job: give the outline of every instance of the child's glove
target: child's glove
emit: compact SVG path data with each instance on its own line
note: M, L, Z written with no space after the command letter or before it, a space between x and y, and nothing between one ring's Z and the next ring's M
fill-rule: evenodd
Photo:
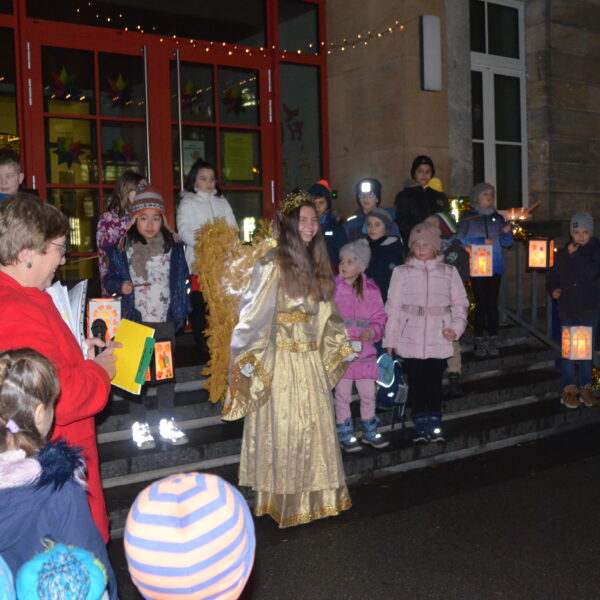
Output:
M357 353L353 353L349 355L342 359L342 362L351 362L355 360L358 356L358 354Z
M246 363L241 369L241 374L248 378L251 377L255 369L255 367L250 363Z

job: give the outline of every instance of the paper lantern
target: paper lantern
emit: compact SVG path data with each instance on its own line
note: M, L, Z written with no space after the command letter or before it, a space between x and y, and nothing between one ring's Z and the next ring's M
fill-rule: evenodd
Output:
M562 357L571 360L592 360L592 335L593 329L589 326L576 326L562 326Z
M527 242L527 268L531 270L546 270L552 267L554 263L554 241L544 237L539 237L535 238L530 238Z
M493 248L492 244L484 244L480 245L474 244L470 244L470 273L471 277L491 277L493 274Z
M120 299L114 298L98 298L94 299L90 299L88 303L88 337L91 337L91 324L97 319L103 319L107 327L107 339L112 339L115 335L121 319L121 304Z

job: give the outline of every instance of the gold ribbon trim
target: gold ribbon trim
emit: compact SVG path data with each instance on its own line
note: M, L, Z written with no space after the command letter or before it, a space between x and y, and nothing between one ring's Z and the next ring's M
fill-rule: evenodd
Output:
M241 370L247 363L251 364L254 368L252 376L256 375L264 384L268 388L270 388L272 379L254 355L248 353L240 356L234 369L230 391L230 396L233 400L236 398L239 386L240 378L245 376L241 374ZM222 412L222 416L225 416L231 412L232 408L232 403L224 406Z
M330 358L327 362L324 369L328 372L332 372L339 364L343 359L349 356L355 352L350 345L346 344L332 356Z
M299 353L318 350L318 344L314 341L298 343L296 342L291 342L277 341L277 348L289 352L299 352Z

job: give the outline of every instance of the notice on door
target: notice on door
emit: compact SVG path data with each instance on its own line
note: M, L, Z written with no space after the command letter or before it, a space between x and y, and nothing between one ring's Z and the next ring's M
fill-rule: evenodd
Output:
M253 133L236 133L224 132L224 161L223 168L227 181L254 181L255 177L255 171L253 151Z

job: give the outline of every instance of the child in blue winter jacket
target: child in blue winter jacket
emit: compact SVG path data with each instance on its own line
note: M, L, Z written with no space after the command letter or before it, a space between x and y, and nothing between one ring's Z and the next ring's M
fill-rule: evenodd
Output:
M172 355L175 347L175 334L184 324L187 316L191 309L188 294L188 268L185 258L183 243L176 241L166 224L166 212L162 196L156 188L149 187L137 192L132 204L132 219L127 234L118 245L107 249L108 265L105 286L109 293L121 296L121 317L144 324L154 329L156 341L170 341ZM158 414L158 431L161 441L176 445L187 443L187 437L172 417L174 406L175 382L166 382L158 386L157 392ZM133 417L132 434L133 439L139 449L150 449L156 447L147 417L146 396L144 392L141 404L130 397L130 411Z
M93 554L106 573L108 580L108 598L118 600L116 582L103 539L92 518L85 491L85 463L78 450L60 440L48 442L54 416L54 408L60 392L60 386L56 370L47 359L35 351L25 348L0 353L0 552L15 577L21 567L51 542L76 546ZM64 595L42 595L38 597L64 598Z
M458 227L456 235L465 245L474 244L491 244L493 248L493 276L470 277L475 300L474 331L474 353L476 357L499 356L497 335L499 322L498 309L498 300L501 278L504 271L502 249L512 246L513 238L511 225L497 212L495 205L495 187L488 183L478 183L471 192L471 209L464 216Z

